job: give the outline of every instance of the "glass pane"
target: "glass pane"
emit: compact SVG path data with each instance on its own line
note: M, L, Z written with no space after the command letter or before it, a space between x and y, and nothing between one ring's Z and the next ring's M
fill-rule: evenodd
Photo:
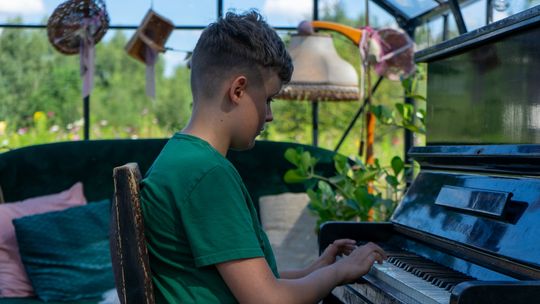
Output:
M351 0L344 0L340 1L330 0L319 1L319 17L323 20L330 20L344 23L341 20L347 19L349 25L356 26L356 27L365 25L365 4L363 1ZM370 25L373 27L398 27L394 17L371 0L369 8L370 12Z
M153 5L154 9L165 17L169 18L176 25L186 25L205 26L214 21L217 17L217 5L216 0L179 1L171 0L154 0ZM115 12L119 17L126 14L126 2L122 1L108 1L107 3L111 5L115 4L117 10L111 11L111 15ZM144 11L149 7L148 0L136 0L142 4L138 5L133 1L127 2L131 8L131 6L142 7ZM124 22L122 19L118 22ZM130 20L126 20L126 22L131 22ZM141 14L139 18L143 18Z
M467 31L472 31L482 26L486 25L486 6L487 8L486 0L482 0L471 3L472 4L461 7L462 15L466 25Z
M540 76L540 28L519 29L510 35L493 39L480 46L468 50L460 49L456 55L433 61L428 64L428 118L426 127L429 144L513 144L538 143L540 138L539 111L538 95L540 97L540 87L537 83ZM460 123L456 124L456 117L460 117Z
M452 16L454 15L449 14L448 17L448 35L447 39L451 39L459 36L459 31L454 17Z
M514 0L512 1L508 0L493 0L493 21L497 21L530 8L540 4L540 0Z
M203 30L175 30L171 35L167 41L166 46L173 49L168 51L163 55L164 63L165 63L164 72L165 76L170 76L174 74L175 69L181 66L186 66L186 58L187 54L193 50Z
M378 5L370 0L370 22L373 27L398 27L396 20L393 16L383 9Z
M444 20L443 17L438 17L433 19L432 19L427 22L416 28L415 37L415 41L417 50L419 50L430 47L434 45L443 41ZM453 19L451 15L448 20Z
M224 0L224 12L231 11L242 12L251 9L257 9L266 18L267 22L273 26L286 27L296 27L302 20L312 20L313 4L313 0L298 0L294 1L284 0L274 0L270 1L258 0L253 1L243 0Z
M153 7L156 12L173 21L174 25L195 25L204 26L213 21L217 15L217 5L215 0L208 0L188 1L180 2L172 0L154 0ZM17 16L22 17L24 23L39 23L44 24L55 8L66 0L47 0L45 1L33 0L28 1L12 1L9 7L0 9L0 22L4 22ZM106 1L107 9L110 19L110 25L138 25L150 7L152 1L148 0L131 0L128 5L126 1Z
M419 15L436 7L439 4L435 1L431 0L388 0L389 4L390 3L407 15L412 17Z

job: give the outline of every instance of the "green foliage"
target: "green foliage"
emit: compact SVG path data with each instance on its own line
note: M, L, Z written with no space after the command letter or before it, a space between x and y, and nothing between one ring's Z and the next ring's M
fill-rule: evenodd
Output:
M57 136L49 136L35 129L34 113L41 112L46 113L48 127L66 131L83 117L82 108L81 83L78 55L67 56L56 51L50 44L45 30L27 29L4 29L0 34L0 95L3 99L0 103L0 120L5 126L4 133L11 138L9 148L14 148L20 145L44 142L43 139L56 140ZM169 77L164 75L164 61L159 59L156 68L156 99L152 100L145 95L145 66L127 55L124 49L127 39L122 31L108 33L113 36L103 40L96 47L96 64L94 82L95 86L90 97L91 123L90 138L118 137L122 134L128 137L137 137L144 133L165 136L181 128L187 123L191 105L191 94L189 86L189 70L184 66L178 66ZM42 135L44 139L38 138L33 143L30 139L34 131ZM151 127L155 130L148 133L147 127ZM14 20L10 22L21 22L21 20Z
M308 152L301 149L296 149L289 148L284 155L285 159L295 166L284 174L284 180L289 183L297 183L317 180L316 187L306 190L310 200L309 205L310 210L318 216L317 227L324 222L333 220L344 221L383 221L388 219L403 194L406 166L402 159L398 156L393 157L389 166L382 167L377 159L373 165L364 165L358 157L353 160L339 154L334 155L334 163L336 171L336 175L329 177L318 175L315 169L318 160Z
M83 124L82 120L75 121L64 126L60 126L54 123L53 117L49 117L46 113L39 111L32 114L32 123L27 127L13 131L9 125L4 121L0 121L0 152L23 146L60 141L69 141L82 139L83 135ZM158 126L149 116L143 116L140 120L140 124L138 130L118 127L104 123L100 123L92 126L92 133L103 139L110 138L125 138L152 137L163 137L169 134Z
M425 71L422 66L419 65L415 74L408 78L401 81L402 88L405 93L401 99L408 98L416 102L415 104L411 103L397 102L393 104L393 109L387 105L379 104L370 106L370 110L377 118L380 123L387 125L391 125L407 129L413 132L425 134L425 117L426 113L423 108L418 108L414 105L420 102L425 102L425 97L418 93L419 89L419 82L425 81Z
M82 100L78 55L66 56L54 50L48 41L46 31L39 29L13 29L5 28L0 34L0 124L4 125L2 140L9 139L9 148L15 148L19 146L81 137ZM156 69L156 99L152 100L144 95L145 66L126 55L124 48L127 38L124 32L111 30L96 48L95 86L90 99L91 139L129 137L166 136L184 127L191 112L192 100L189 81L189 70L181 64L165 76L163 56L159 58ZM267 140L311 143L311 103L307 101L290 101L278 100L272 104L274 120L260 137ZM319 146L334 148L362 102L319 102ZM375 153L382 163L389 163L393 156L403 151L402 130L398 126L378 124L375 140ZM398 82L382 81L373 99L374 103L392 108L395 102L403 98L403 88ZM360 65L357 47L340 34L332 33L335 46L339 54L359 70ZM347 18L341 3L336 1L331 7L326 7L321 19L357 26L364 25L363 15L353 19ZM357 155L365 122L359 120L339 151L346 155ZM47 134L41 134L33 139L31 135L35 133L33 115L37 112L44 112L47 116ZM377 21L372 18L371 25L377 27Z

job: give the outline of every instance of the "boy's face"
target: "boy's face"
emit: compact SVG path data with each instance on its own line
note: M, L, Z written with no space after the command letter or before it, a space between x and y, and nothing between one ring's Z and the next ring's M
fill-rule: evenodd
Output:
M280 90L282 85L281 80L274 71L269 70L261 71L260 78L263 81L258 81L248 78L248 84L246 90L245 98L240 111L240 116L236 124L236 133L233 137L231 143L231 148L239 150L244 150L252 148L255 143L255 139L264 129L265 123L273 120L271 105L272 99Z

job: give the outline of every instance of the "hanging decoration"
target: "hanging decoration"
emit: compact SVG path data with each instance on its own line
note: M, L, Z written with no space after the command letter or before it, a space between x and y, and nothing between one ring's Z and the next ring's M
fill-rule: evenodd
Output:
M59 5L54 11L48 20L47 31L49 40L55 49L62 53L67 55L80 54L80 69L83 80L83 86L82 93L83 97L88 97L93 87L93 79L95 52L95 45L100 41L107 31L109 24L109 18L106 9L105 1L100 0L69 0Z
M414 55L414 42L406 33L401 30L390 28L384 28L376 30L368 26L363 28L364 34L360 42L359 47L363 61L367 62L374 67L375 72L380 76L384 76L390 80L398 81L408 77L415 72Z
M373 89L377 87L382 78L380 78L372 89L369 70L371 66L379 76L383 76L391 80L401 80L410 76L415 72L414 55L414 43L407 34L400 30L391 28L373 29L368 24L364 27L359 29L333 22L315 20L315 21L305 21L299 24L298 29L299 35L310 36L315 35L314 29L321 29L335 31L343 35L359 47L361 58L360 98L365 100L363 104L336 148L337 150L366 105L369 105ZM369 164L374 161L373 150L375 119L374 114L368 111L366 115L366 135L362 137L359 148L359 153L361 156L364 149L364 138L366 138L367 144L365 148L366 152L366 163ZM304 68L295 64L295 70L293 74L293 80L296 74L313 74L308 70L303 72ZM286 86L279 95L290 96ZM308 49L314 49L313 46Z
M494 9L499 12L503 12L507 10L508 9L510 5L509 1L505 0L497 0L493 1L493 5L492 3Z
M129 55L146 65L146 93L150 98L155 98L155 65L157 61L159 52L164 52L168 49L164 46L174 28L174 24L169 20L150 9L145 16L137 30L126 45L125 49Z
M397 81L407 78L415 72L416 68L414 61L414 43L406 33L400 30L389 28L384 28L376 30L367 25L363 29L363 34L359 45L360 54L362 58L362 67L360 88L363 93L367 95L368 104L371 98L371 89L372 85L370 80L369 67L371 66L379 76L383 76L390 80ZM374 114L369 111L366 114L366 163L371 165L374 161L374 136L376 120ZM363 149L362 144L359 149L360 153ZM367 86L364 80L367 78Z

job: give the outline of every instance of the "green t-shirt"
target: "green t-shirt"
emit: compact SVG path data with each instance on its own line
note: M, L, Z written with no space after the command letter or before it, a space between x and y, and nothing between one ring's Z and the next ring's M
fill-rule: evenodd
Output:
M205 141L193 136L177 133L167 143L142 182L141 200L156 300L159 303L228 303L236 301L214 264L243 258L264 257L275 275L279 276L273 254L267 237L260 225L257 214L250 197L240 176L232 164Z

